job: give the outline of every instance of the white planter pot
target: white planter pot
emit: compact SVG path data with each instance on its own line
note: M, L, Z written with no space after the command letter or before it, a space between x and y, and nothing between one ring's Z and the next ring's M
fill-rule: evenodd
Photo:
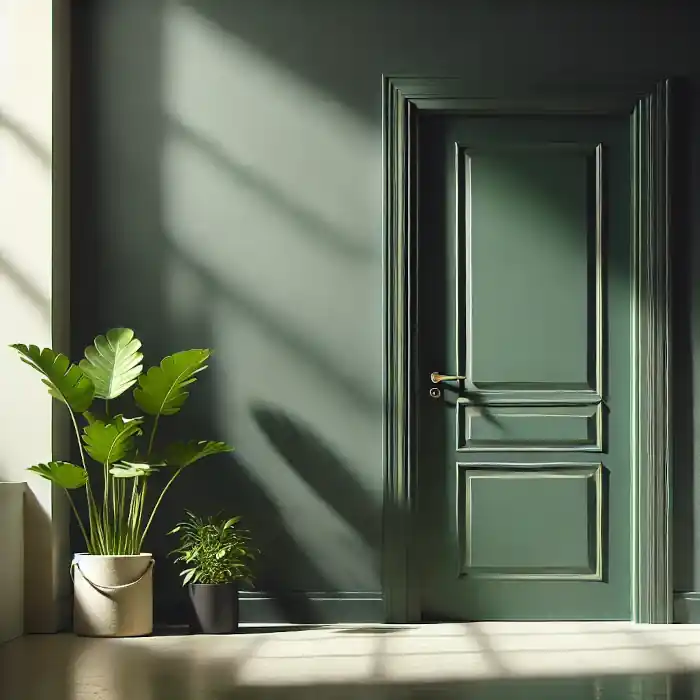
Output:
M71 568L74 582L74 631L77 635L92 637L123 637L144 636L152 633L153 623L153 597L152 574L154 561L151 554L144 553L137 555L121 555L109 556L82 554L75 554Z

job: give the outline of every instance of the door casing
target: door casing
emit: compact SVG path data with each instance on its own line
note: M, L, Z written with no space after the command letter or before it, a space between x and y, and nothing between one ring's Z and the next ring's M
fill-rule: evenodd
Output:
M631 207L632 329L632 481L631 506L632 584L630 594L633 621L641 623L669 623L673 621L673 595L671 513L672 438L671 427L671 244L670 197L672 100L676 83L668 79L651 86L611 87L576 92L475 97L461 78L383 77L384 176L384 335L383 358L384 376L383 417L384 505L382 578L387 620L395 623L420 621L419 580L420 553L413 550L414 532L421 527L415 516L416 454L416 419L412 404L418 382L415 363L416 277L419 250L417 225L418 113L424 110L449 114L530 116L551 115L628 115L632 137Z

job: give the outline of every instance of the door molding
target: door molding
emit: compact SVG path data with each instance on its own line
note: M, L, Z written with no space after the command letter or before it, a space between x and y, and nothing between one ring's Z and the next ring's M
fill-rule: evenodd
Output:
M421 553L412 551L414 528L420 527L414 516L416 473L416 422L412 399L417 389L415 358L417 242L417 160L418 114L424 111L470 115L629 115L632 137L632 389L632 580L631 593L633 621L643 623L672 623L673 600L671 520L671 292L669 198L672 82L668 80L641 88L597 89L558 94L474 97L467 84L456 78L383 77L384 208L384 355L384 419L383 432L384 490L383 583L387 620L394 622L418 621L420 614L417 568Z

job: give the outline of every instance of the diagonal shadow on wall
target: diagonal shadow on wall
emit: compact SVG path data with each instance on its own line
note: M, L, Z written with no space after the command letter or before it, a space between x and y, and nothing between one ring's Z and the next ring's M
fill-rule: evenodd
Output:
M294 230L312 238L315 244L331 248L333 252L352 258L363 260L372 255L373 251L362 240L353 240L352 233L325 219L317 212L308 209L304 204L285 192L273 183L260 172L230 157L221 145L195 130L174 117L168 116L168 133L181 139L192 146L234 181L235 186L250 192L256 197L262 197L268 207L279 211L286 217L299 224Z
M10 281L28 302L39 312L43 319L50 320L51 314L51 306L49 298L18 268L0 252L0 274ZM51 168L52 158L50 150L46 147L22 124L0 110L0 131L7 130L32 156L38 160L47 168ZM20 235L17 231L15 235Z
M164 237L162 245L171 254L177 257L189 268L196 273L207 289L211 299L221 299L227 304L246 314L268 330L280 345L314 367L319 375L338 385L343 392L344 398L350 399L359 406L378 415L381 409L381 397L379 392L370 392L347 368L338 365L309 337L301 332L286 319L275 315L260 305L247 293L237 285L235 279L222 280L200 262L180 249L172 239Z
M251 409L253 417L270 442L294 472L300 477L318 494L320 498L357 532L370 547L374 547L379 540L379 512L381 508L381 495L371 493L354 475L346 463L309 427L279 408L262 404L254 404Z
M50 301L42 291L20 270L3 255L0 252L0 276L4 277L10 281L21 294L40 314L44 320L49 321L51 316L51 305Z
M4 112L0 111L0 130L5 129L11 133L13 137L45 167L50 168L52 164L52 155L50 149L47 147L25 127L21 123Z

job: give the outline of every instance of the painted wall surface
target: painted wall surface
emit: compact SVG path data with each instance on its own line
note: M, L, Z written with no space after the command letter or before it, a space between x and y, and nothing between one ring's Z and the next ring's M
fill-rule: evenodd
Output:
M3 535L0 539L0 560L4 563L0 569L0 644L22 635L24 630L24 506L26 485L22 482L0 482L0 531Z
M0 409L0 481L27 482L24 514L26 631L33 632L54 632L61 625L69 595L68 507L64 497L50 483L25 471L28 466L51 459L55 444L53 430L62 426L54 420L52 401L37 375L21 363L9 343L34 343L41 346L56 344L65 349L67 320L66 257L59 236L66 212L60 195L67 185L62 157L67 142L60 129L64 122L60 104L53 105L53 88L62 84L62 47L68 44L66 17L60 2L50 0L0 0L0 307L3 316L0 326ZM0 530L1 551L11 548L18 533L3 526ZM54 191L54 177L59 183ZM54 137L60 145L54 148Z
M151 548L162 558L172 544L162 534L187 507L203 513L221 510L243 514L263 550L258 587L278 599L281 617L307 616L292 592L375 592L380 590L382 466L382 215L381 74L463 75L476 93L502 93L525 86L542 91L700 73L691 3L559 2L365 0L343 3L320 0L91 0L74 15L73 193L74 339L76 348L110 325L131 325L143 339L149 362L180 348L206 346L217 350L207 377L194 387L187 410L174 422L173 434L231 441L238 451L183 476L157 520ZM690 328L689 284L682 283L680 293L677 353L682 369L679 397L678 583L683 590L699 585L700 561L694 562L693 435L691 348L697 347L697 327ZM699 184L700 145L696 92L683 102L693 142L685 151L681 199ZM156 576L160 617L173 617L179 594L174 570L160 559ZM697 208L683 225L678 260L689 260L689 241L700 228Z

